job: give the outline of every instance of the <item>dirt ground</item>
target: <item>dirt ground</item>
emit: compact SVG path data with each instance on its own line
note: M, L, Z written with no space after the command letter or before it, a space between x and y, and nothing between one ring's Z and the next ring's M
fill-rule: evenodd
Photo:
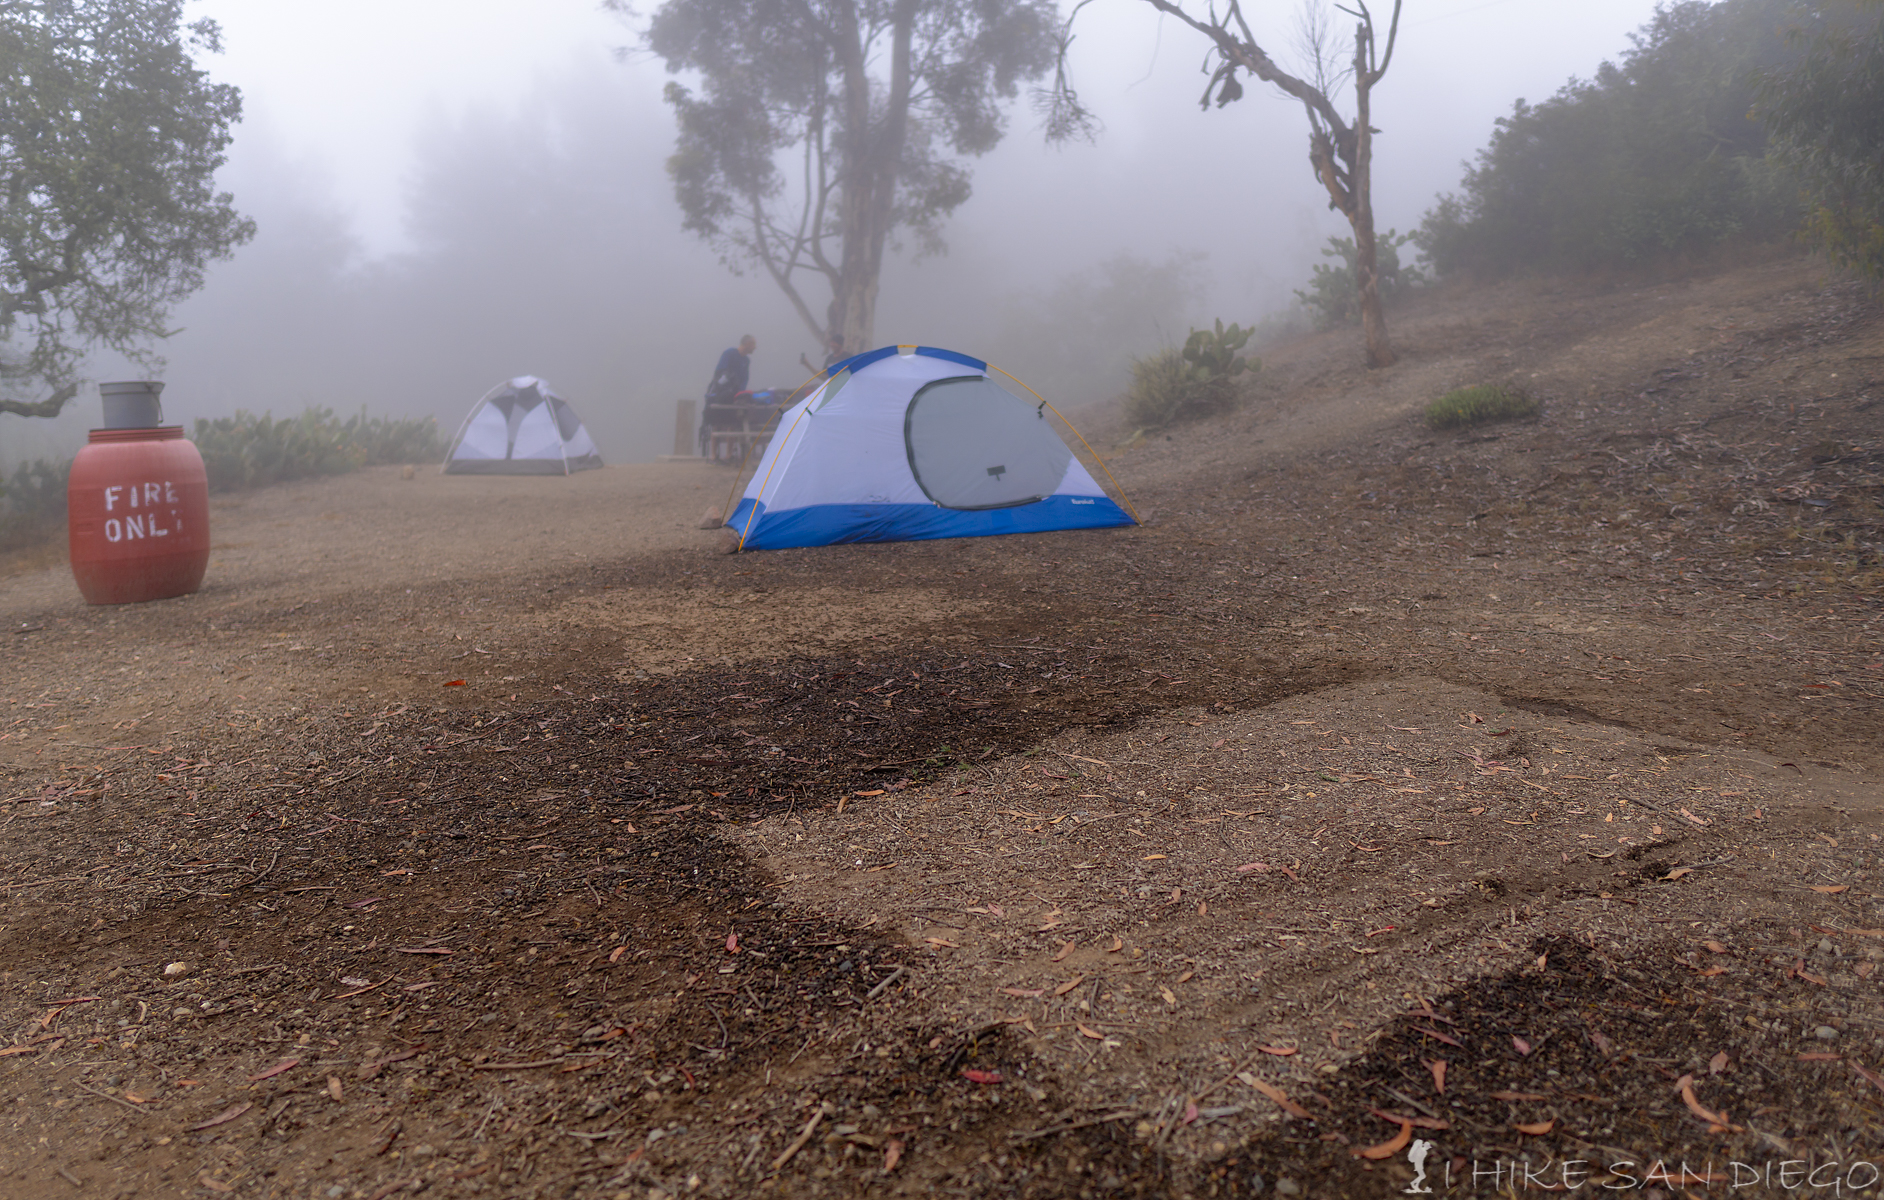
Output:
M724 468L679 464L611 468L566 479L469 479L387 469L217 499L210 576L197 596L127 608L87 609L62 564L18 555L0 568L0 1196L272 1198L809 1196L1388 1196L1423 1178L1436 1194L1877 1195L1884 1186L1884 905L1884 313L1857 290L1788 261L1656 285L1532 282L1427 295L1393 317L1401 364L1366 373L1348 331L1273 350L1240 412L1148 437L1085 414L1145 523L1127 530L726 555L697 519L733 482ZM1417 417L1433 395L1464 382L1517 382L1545 401L1537 420L1435 435Z

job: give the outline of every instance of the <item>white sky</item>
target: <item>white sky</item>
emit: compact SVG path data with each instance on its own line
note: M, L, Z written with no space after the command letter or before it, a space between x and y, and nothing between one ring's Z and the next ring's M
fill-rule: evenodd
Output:
M253 131L265 131L283 153L330 172L335 194L371 250L394 248L401 242L402 197L411 147L428 122L456 117L472 106L510 107L548 75L608 60L612 49L634 42L633 31L589 0L327 0L315 5L274 0L193 0L187 15L213 17L224 26L226 53L206 64L214 75L243 89ZM1384 223L1411 224L1436 191L1456 184L1458 163L1483 142L1491 124L1519 95L1536 101L1625 47L1627 34L1651 17L1654 0L1410 0L1393 68L1377 94L1378 188L1394 198L1381 205ZM1196 34L1154 14L1138 0L1102 0L1083 14L1074 59L1081 89L1100 106L1112 148L1121 151L1177 121L1195 121L1202 45ZM1253 1L1246 10L1272 52L1286 61L1298 9L1295 0ZM1300 115L1272 102L1262 110L1248 102L1212 117L1234 154L1238 122L1275 121L1299 136ZM665 72L656 60L612 68L645 78L649 121L672 123L657 94ZM1314 185L1298 155L1265 168L1293 171L1306 201L1315 202Z

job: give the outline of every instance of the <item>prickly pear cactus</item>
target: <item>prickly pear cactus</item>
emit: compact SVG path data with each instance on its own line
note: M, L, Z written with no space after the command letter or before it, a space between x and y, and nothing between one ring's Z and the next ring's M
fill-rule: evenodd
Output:
M1251 366L1247 359L1237 354L1253 335L1253 329L1244 329L1233 323L1226 329L1219 318L1213 330L1192 329L1181 354L1200 380L1231 379Z

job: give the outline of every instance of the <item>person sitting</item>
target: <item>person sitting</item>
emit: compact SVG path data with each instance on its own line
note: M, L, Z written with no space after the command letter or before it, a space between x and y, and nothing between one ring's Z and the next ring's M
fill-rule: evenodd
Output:
M732 403L736 396L747 389L750 371L750 356L756 348L756 340L751 334L743 335L736 347L727 348L720 357L705 396L706 404Z
M826 351L822 371L827 372L835 365L852 356L845 351L841 335L833 333L828 335L825 340ZM813 367L806 356L801 353L800 359L801 365L808 371L819 374L819 368Z

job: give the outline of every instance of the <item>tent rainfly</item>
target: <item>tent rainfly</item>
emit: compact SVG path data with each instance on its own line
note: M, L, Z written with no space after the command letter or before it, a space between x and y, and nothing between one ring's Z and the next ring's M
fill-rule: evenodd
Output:
M739 537L739 549L770 549L859 542L934 539L1136 524L1133 517L1104 493L1046 418L1046 403L1022 400L990 378L987 363L946 349L884 347L833 365L824 384L781 415L775 433L726 525Z
M442 469L443 473L486 474L567 474L604 465L580 418L564 399L552 391L546 382L531 376L522 376L506 381L483 396L471 410L453 440Z

